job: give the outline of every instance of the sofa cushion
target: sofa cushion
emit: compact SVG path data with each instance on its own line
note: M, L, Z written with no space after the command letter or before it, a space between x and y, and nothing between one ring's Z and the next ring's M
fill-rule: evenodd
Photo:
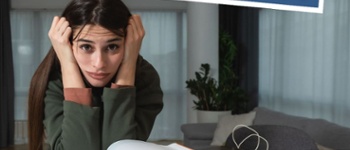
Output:
M254 109L257 113L255 118L253 122L254 125L284 125L297 128L300 128L308 118L295 116L290 115L275 111L262 107L258 107Z
M340 126L322 119L315 119L303 117L294 116L275 111L262 107L258 107L254 109L256 112L256 116L253 122L254 125L280 125L294 127L304 131L304 132L308 134L320 145L334 149L350 149L350 128Z
M255 117L255 111L251 111L251 112L243 114L235 115L227 115L221 116L219 117L219 121L215 130L213 139L211 145L214 146L222 146L224 145L228 135L230 134L233 128L237 125L241 124L248 125L252 125L253 121Z
M233 132L234 138L231 133L227 138L226 145L228 147L233 147L234 149L238 149L236 145L233 141L233 137L238 145L242 142L239 149L255 149L258 145L258 150L267 150L267 146L269 150L316 150L318 149L315 143L311 137L303 131L296 128L286 126L274 125L255 125L247 127L239 127ZM252 136L257 134L251 130L254 130L262 137L267 140L267 144L261 137L259 143L258 136ZM243 139L248 138L245 140Z

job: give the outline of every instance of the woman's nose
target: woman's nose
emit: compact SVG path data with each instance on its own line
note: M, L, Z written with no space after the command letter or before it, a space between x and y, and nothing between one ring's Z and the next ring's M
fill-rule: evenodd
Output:
M103 54L100 50L99 52L96 52L95 57L93 59L93 66L94 68L99 69L104 68L106 64L105 63L105 59Z

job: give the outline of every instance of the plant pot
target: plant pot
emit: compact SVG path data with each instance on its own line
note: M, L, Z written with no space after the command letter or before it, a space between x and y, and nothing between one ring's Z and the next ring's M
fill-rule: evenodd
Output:
M219 117L222 115L226 115L231 114L231 110L225 111L211 111L201 110L197 110L197 119L198 123L217 123L219 121Z

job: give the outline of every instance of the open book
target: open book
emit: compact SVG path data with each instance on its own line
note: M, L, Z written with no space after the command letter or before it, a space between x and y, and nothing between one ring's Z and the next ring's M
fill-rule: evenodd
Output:
M174 143L167 145L161 145L153 143L136 140L120 140L110 145L107 150L146 150L193 150L191 149L176 143Z
M189 148L182 145L175 143L173 143L166 146L167 147L172 148L174 150L193 150Z

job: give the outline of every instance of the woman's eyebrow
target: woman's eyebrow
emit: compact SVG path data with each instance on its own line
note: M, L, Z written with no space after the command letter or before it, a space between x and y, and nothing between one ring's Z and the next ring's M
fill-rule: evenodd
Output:
M82 39L78 39L77 42L81 42L94 43L94 42L90 40L84 39L80 38Z
M108 42L121 41L123 39L118 37L116 38L114 38L107 41Z

